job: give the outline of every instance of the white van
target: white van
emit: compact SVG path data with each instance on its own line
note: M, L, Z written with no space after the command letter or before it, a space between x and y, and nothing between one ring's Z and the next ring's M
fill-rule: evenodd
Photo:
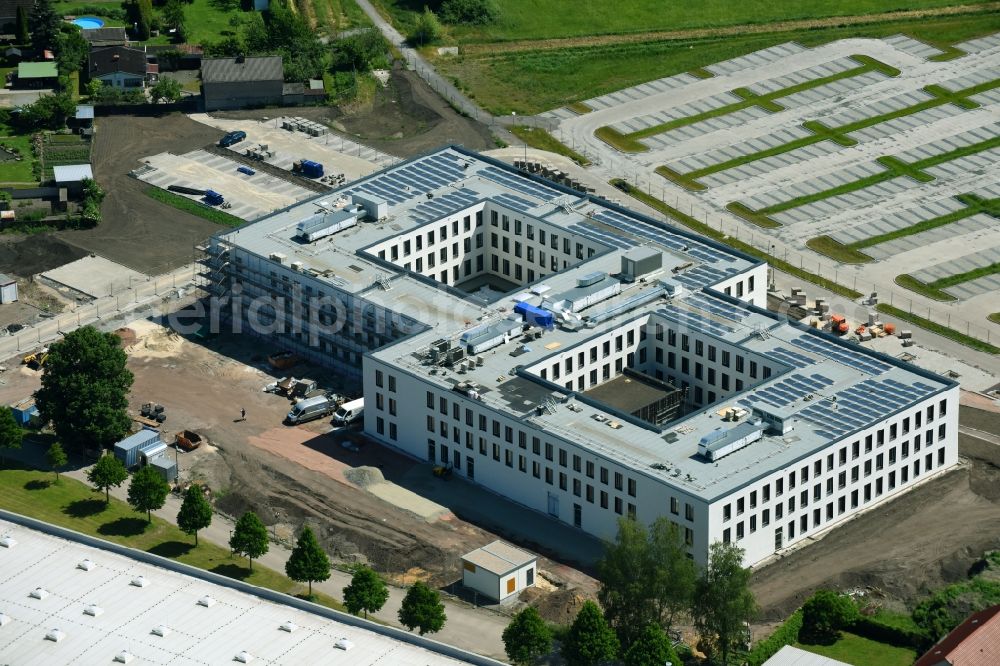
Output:
M359 420L363 417L364 409L364 398L360 398L345 403L335 412L332 423L336 426L346 426Z
M285 422L290 425L294 425L306 422L327 416L333 412L337 402L324 395L301 400L294 405L286 417Z

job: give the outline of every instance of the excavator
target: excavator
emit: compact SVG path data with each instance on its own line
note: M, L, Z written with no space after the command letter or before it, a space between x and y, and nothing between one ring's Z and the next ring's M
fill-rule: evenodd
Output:
M34 370L39 370L43 367L47 360L49 355L48 348L46 347L34 352L33 352L22 358L22 363Z

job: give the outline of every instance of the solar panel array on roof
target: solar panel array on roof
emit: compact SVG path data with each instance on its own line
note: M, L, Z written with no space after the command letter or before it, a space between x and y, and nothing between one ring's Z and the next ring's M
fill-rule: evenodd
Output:
M819 354L848 366L873 375L879 375L889 370L891 366L875 359L856 352L844 349L832 343L810 335L803 335L791 341L796 346Z
M591 224L584 223L569 225L567 228L575 233L607 245L627 250L638 245L635 241L624 237L609 233Z
M501 204L520 211L525 212L537 207L539 205L520 197L507 193L502 193L493 197L493 200Z
M752 314L749 310L732 304L712 295L704 292L699 294L693 295L684 301L689 304L714 314L737 322L741 322Z
M717 269L706 265L699 265L683 273L674 276L674 280L694 291L698 291L706 285L715 284L722 280L728 275L737 271L733 266L727 266L722 270Z
M462 188L458 191L446 194L415 206L412 212L412 216L421 221L426 221L439 219L453 212L465 209L483 197L479 194L466 188Z
M392 205L397 205L412 198L454 183L463 177L464 169L456 159L442 154L435 154L410 163L397 169L364 182L357 187L357 191L366 192L383 197Z
M767 355L800 369L815 363L814 360L798 353L783 347L778 347L764 353Z
M673 305L669 305L659 311L665 318L692 329L706 331L718 336L722 336L735 330L728 326L690 311L681 309Z
M852 431L868 426L905 407L925 397L937 389L917 381L910 385L891 379L880 380L868 379L837 393L831 400L823 400L799 412L801 416L820 426L818 433L831 438L835 438Z
M769 386L748 396L739 402L749 407L755 402L764 402L777 407L784 407L797 400L804 398L817 392L824 388L833 384L833 380L817 373L809 375L802 373L797 373L788 376Z
M479 171L478 174L502 185L507 188L516 190L524 194L535 197L547 202L561 195L562 193L523 177L511 174L496 167L491 166Z
M687 238L682 237L667 230L663 230L611 210L602 210L592 215L595 219L615 227L648 239L679 252L684 252L702 261L711 263L730 260L730 256L709 246Z

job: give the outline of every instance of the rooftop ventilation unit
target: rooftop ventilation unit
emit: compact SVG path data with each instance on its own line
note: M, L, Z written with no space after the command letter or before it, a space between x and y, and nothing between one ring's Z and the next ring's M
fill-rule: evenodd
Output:
M621 258L621 281L632 282L662 268L662 252L650 247L636 247L623 254Z
M40 600L44 600L50 593L46 589L42 587L38 587L30 592L29 597Z
M150 583L149 579L145 578L143 575L139 575L131 580L130 585L141 588L147 587Z
M215 599L208 595L206 595L198 599L197 604L204 607L209 608L213 606L217 603Z
M758 420L750 422L745 422L727 430L719 429L702 437L699 442L698 449L699 454L711 462L715 462L721 458L741 449L762 438L767 426Z
M245 664L249 663L253 660L253 656L248 652L244 650L245 651L241 651L234 656L234 661Z
M84 571L88 571L92 570L96 566L94 562L89 559L85 559L77 565L77 569L83 570Z
M298 627L293 621L289 620L280 625L279 629L286 632L291 633L295 631Z
M155 627L151 630L151 634L161 637L165 637L171 634L172 632L170 628L162 624Z
M104 610L96 604L90 604L84 608L84 614L94 617L98 617L103 614Z
M0 627L4 626L10 622L11 620L10 616L9 616L4 613L0 613Z
M365 211L361 205L353 205L344 209L331 212L318 212L299 221L296 227L295 237L310 243L324 237L329 236L357 225Z
M342 650L347 651L352 650L354 646L353 642L346 638L341 638L334 643L334 647Z
M45 639L58 643L62 641L66 636L65 632L57 628L53 628L45 635Z
M269 255L269 259L274 262L279 264L283 264L287 257L283 254L278 252L274 252Z
M118 663L127 664L134 660L135 656L126 650L123 650L117 654L114 659L114 662Z
M0 537L0 546L10 549L17 545L17 541L12 536L8 535L4 535L3 537Z

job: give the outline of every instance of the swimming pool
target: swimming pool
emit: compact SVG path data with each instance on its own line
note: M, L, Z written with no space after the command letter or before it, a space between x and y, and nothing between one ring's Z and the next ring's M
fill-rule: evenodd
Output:
M72 23L78 26L82 29L96 29L104 26L104 20L96 17L79 17L72 21Z

